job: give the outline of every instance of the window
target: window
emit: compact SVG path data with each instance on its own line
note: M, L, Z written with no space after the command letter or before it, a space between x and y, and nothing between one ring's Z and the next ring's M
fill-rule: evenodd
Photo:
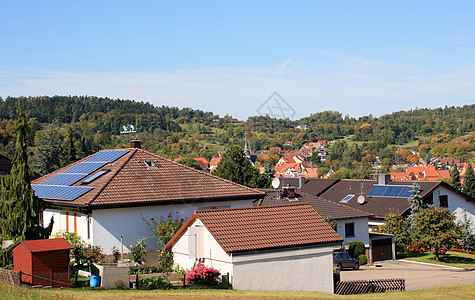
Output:
M345 236L346 238L350 237L354 237L355 236L354 223L345 223Z
M86 184L90 183L103 175L111 171L109 170L111 169L102 169L95 174L87 178L82 182Z
M439 207L449 208L448 207L448 196L446 195L439 195Z
M339 201L342 203L348 203L348 201L352 199L355 195L351 194L349 194L346 196L341 200Z
M150 160L144 160L144 162L147 166L149 168L157 168L157 166L154 161Z

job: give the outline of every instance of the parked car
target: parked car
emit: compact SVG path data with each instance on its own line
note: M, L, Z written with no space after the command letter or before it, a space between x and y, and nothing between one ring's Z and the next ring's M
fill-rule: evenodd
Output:
M338 267L340 270L344 268L352 268L356 270L360 269L359 268L359 261L356 259L351 257L348 253L342 252L333 252L333 261L334 265Z

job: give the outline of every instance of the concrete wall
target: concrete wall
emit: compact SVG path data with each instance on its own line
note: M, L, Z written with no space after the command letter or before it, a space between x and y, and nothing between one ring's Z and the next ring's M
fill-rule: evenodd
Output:
M335 244L331 246L297 250L280 251L264 253L234 256L232 258L234 266L232 280L233 288L239 290L287 291L319 291L329 293L333 293L333 265L332 252L334 248L339 246Z
M101 278L101 287L108 289L114 289L115 287L114 281L118 280L122 280L125 284L128 289L129 277L128 272L130 267L126 265L117 264L95 263L94 262L94 266L99 270L99 275Z
M369 235L368 222L368 218L356 218L352 219L348 219L336 220L337 224L337 233L344 239L343 244L344 246L348 246L349 242L354 241L360 241L364 243L365 247L369 247ZM345 235L345 223L354 223L355 235L354 237L350 237L346 238Z

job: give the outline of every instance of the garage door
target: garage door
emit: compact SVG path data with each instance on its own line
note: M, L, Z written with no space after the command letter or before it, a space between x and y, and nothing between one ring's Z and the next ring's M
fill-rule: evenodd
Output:
M386 239L372 240L372 255L373 261L376 261L389 260L393 259L392 254L392 239L390 238Z

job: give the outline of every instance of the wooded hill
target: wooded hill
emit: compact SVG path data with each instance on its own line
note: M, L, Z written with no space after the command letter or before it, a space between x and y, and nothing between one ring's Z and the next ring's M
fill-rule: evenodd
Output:
M251 150L258 151L278 146L289 150L293 147L285 146L287 141L292 141L294 150L300 148L303 144L321 139L338 140L329 151L331 160L325 167L336 169L342 168L357 169L366 167L378 154L380 159L387 158L391 161L402 158L404 154L395 145L405 145L408 149L416 151L422 159L432 156L456 158L465 161L474 160L475 104L458 107L449 107L433 109L419 109L397 112L376 118L371 116L353 118L334 111L318 112L296 121L259 116L250 117L247 121L239 121L227 115L223 117L199 110L153 105L149 103L87 96L44 96L46 97L21 98L29 120L30 130L30 153L33 164L39 174L46 172L39 161L48 152L63 153L67 136L71 138L80 158L101 149L127 147L132 136L119 135L124 125L134 124L145 149L170 158L177 157L203 156L209 159L219 150L227 149L233 145L243 146L245 132L248 132L248 140ZM15 119L18 98L0 99L0 151L9 157L13 157L14 143L12 126ZM310 125L308 130L295 129L297 125ZM56 146L62 149L51 149Z

